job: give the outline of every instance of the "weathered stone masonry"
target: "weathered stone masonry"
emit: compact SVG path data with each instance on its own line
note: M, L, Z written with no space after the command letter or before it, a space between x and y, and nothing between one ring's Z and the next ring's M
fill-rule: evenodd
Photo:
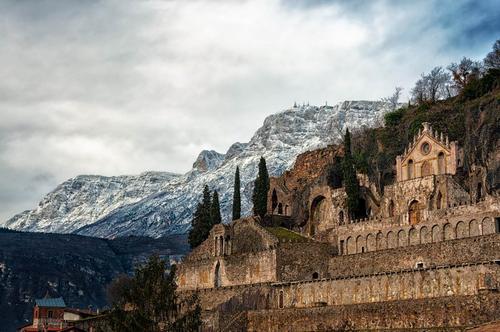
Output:
M396 181L379 192L366 176L358 174L366 217L358 220L349 219L345 190L328 174L333 159L342 155L342 149L334 146L306 153L298 157L293 169L278 178L271 178L267 215L263 220L254 217L237 220L227 225L215 225L208 239L192 251L179 266L177 275L178 291L181 297L198 293L203 311L203 331L315 331L385 329L423 331L431 328L437 331L462 331L466 327L500 319L500 199L497 192L488 192L482 178L473 171L465 181L459 176L464 158L462 149L427 124L422 129L396 161Z

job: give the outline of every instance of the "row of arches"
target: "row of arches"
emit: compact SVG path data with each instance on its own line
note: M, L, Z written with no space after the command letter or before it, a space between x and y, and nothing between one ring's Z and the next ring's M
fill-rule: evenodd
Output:
M367 235L349 236L344 240L340 240L340 248L341 254L353 254L400 247L429 243L434 243L449 240L470 237L495 233L496 228L492 218L487 217L480 221L473 219L469 221L459 221L454 224L450 223L430 225L423 225L419 227L413 227L409 229L392 230L384 232L372 233Z

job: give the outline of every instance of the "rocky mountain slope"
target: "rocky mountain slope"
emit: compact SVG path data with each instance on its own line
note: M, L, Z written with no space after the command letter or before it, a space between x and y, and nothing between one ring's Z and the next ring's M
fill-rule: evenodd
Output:
M265 156L270 175L279 175L291 167L298 154L338 141L343 130L375 125L388 109L387 105L381 102L359 101L346 101L333 106L300 106L269 116L248 143L234 143L225 154L212 151L202 151L190 171L182 175L159 172L149 172L136 176L122 176L110 177L82 175L66 181L42 199L37 208L23 212L6 221L5 226L16 230L67 233L71 233L110 238L132 234L157 237L170 234L181 234L187 232L194 207L199 200L204 185L209 185L211 189L219 192L223 219L227 221L230 217L232 200L232 188L236 166L240 166L242 189L242 214L250 213L252 188L260 156Z

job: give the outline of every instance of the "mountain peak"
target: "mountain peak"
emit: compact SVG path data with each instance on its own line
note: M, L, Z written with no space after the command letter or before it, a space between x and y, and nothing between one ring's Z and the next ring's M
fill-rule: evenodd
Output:
M223 220L230 220L235 169L239 165L242 190L242 215L250 214L253 185L261 155L266 159L270 175L277 176L292 167L296 157L303 152L319 148L339 141L346 126L353 129L365 126L373 126L389 108L384 103L364 101L345 101L332 106L316 106L302 105L268 116L248 143L233 143L225 155L209 149L202 151L194 162L192 170L183 175L161 172L146 172L136 176L89 176L79 177L66 181L42 199L38 207L33 210L18 214L6 222L5 226L18 230L69 233L109 238L131 234L158 237L170 234L183 234L189 229L193 211L200 200L204 185L219 192Z
M211 171L219 167L224 160L225 155L217 152L213 150L202 150L193 164L193 168L201 172Z

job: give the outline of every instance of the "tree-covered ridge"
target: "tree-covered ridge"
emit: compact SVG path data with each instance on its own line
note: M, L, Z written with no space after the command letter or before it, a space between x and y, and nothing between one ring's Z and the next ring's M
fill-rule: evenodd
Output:
M464 172L468 172L472 164L485 166L488 162L488 157L498 146L500 131L500 69L490 69L483 77L471 81L462 89L458 95L447 99L407 106L386 114L384 121L385 126L380 128L365 128L354 133L352 140L352 151L357 171L368 175L382 191L385 184L393 183L395 176L395 169L394 164L397 155L401 155L407 145L417 133L423 122L429 122L437 130L448 136L451 141L457 141L464 150ZM498 185L492 180L490 184L494 187Z

